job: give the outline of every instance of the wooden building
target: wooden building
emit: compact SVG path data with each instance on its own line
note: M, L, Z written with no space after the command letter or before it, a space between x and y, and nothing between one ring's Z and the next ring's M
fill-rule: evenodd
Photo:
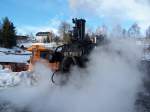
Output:
M29 66L28 62L30 58L30 55L21 55L7 54L8 55L4 54L0 54L0 64L1 66L2 64L3 68L8 68L14 72L27 71Z

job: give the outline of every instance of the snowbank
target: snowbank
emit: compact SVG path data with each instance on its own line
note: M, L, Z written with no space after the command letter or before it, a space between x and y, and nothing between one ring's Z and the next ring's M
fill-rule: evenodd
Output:
M10 87L25 85L30 85L28 86L33 85L34 85L36 81L36 79L34 75L34 74L31 73L27 71L19 72L12 72L8 69L3 69L1 70L0 71L0 89L2 89Z

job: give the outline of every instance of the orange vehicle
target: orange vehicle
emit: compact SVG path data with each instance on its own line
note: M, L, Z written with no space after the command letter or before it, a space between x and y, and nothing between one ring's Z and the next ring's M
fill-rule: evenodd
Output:
M44 47L44 45L40 44L36 44L34 45L33 45L27 49L28 51L32 52L32 55L30 59L30 63L29 70L33 70L32 69L36 62L43 62L41 63L45 64L43 63L48 64L48 66L52 69L50 70L55 71L59 69L59 66L60 62L58 61L49 61L53 58L52 57L54 51L51 49Z

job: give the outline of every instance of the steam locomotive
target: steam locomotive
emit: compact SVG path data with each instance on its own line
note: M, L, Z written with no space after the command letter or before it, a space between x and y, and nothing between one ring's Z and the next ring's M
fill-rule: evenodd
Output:
M84 19L80 19L74 18L76 19L72 19L72 21L74 24L73 30L71 31L70 32L70 42L66 44L59 46L58 46L53 54L51 62L54 61L59 61L60 63L59 69L54 72L51 78L52 82L55 83L54 76L58 74L61 74L62 76L66 75L65 76L68 80L69 75L67 75L70 71L71 67L75 65L81 68L85 68L86 66L86 62L88 62L88 57L90 53L94 48L96 45L96 43L92 40L89 38L85 36L85 25L86 21ZM67 81L63 81L63 83L65 82Z
M85 25L86 21L84 19L80 19L74 18L76 19L72 19L72 21L74 25L72 31L69 31L70 42L69 40L69 42L59 46L54 50L51 50L47 49L41 45L35 45L27 49L32 52L32 56L30 60L31 65L35 65L34 64L42 59L43 59L49 62L48 64L54 73L53 73L51 77L51 81L56 84L57 82L66 83L69 78L72 66L77 66L81 68L85 68L89 59L90 58L88 58L91 52L97 45L97 43L101 42L104 40L104 36L100 36L97 41L96 43L95 38L89 38L89 36L85 35ZM60 80L61 79L64 79L56 82L57 78L58 80L57 76L61 76ZM32 68L31 66L30 68Z

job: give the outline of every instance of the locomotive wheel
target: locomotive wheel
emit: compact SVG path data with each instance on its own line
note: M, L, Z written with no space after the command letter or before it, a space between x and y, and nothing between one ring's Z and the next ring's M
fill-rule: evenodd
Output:
M60 71L56 71L52 74L51 79L52 83L56 84L57 85L63 85L67 83L69 79L69 74L71 66L76 64L76 59L73 57L65 57L62 62L61 65Z
M68 82L68 78L69 78L67 73L61 73L60 71L56 71L52 74L51 79L52 83L54 83L56 85L64 85Z
M64 58L61 64L61 71L65 73L69 72L71 67L71 66L76 64L76 59L73 57L64 57Z

